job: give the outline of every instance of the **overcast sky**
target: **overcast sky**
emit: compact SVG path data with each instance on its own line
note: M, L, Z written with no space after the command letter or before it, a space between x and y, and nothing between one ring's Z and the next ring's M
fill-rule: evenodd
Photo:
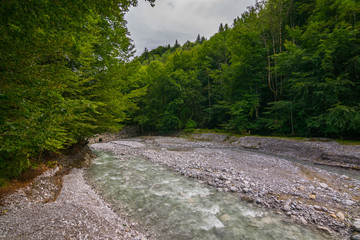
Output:
M149 3L143 0L139 0L139 5L135 8L131 8L126 15L127 25L137 51L136 55L141 54L146 46L150 50L160 46L164 46L168 44L174 45L176 38L181 45L188 40L195 41L198 34L208 38L218 31L220 23L232 25L234 19L246 10L247 6L254 5L255 0L156 0L155 7L152 8Z

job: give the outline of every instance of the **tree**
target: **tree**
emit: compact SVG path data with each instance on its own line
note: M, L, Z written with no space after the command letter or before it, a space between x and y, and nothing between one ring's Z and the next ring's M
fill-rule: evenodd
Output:
M199 33L196 39L196 43L201 43L201 38Z
M124 14L130 7L137 4L136 0L90 1L59 1L31 0L26 2L18 1L0 1L0 26L0 95L0 177L14 177L29 167L31 159L41 158L42 152L55 151L86 139L94 134L102 131L120 129L122 121L126 120L126 111L134 107L132 99L138 93L132 88L122 88L125 77L121 77L121 70L133 52L132 47L125 24ZM109 83L113 84L113 91L108 91ZM148 1L153 4L153 0Z
M224 31L225 30L223 24L221 23L219 27L219 32L218 30L219 33Z
M199 35L196 40L197 44L185 43L183 47L159 54L158 58L167 70L163 72L168 80L164 82L171 96L161 108L157 108L157 114L148 117L150 126L152 119L158 120L160 116L166 116L168 129L186 125L187 119L192 119L199 127L214 128L220 127L235 130L240 132L249 131L257 133L306 136L318 136L358 138L360 133L358 126L360 99L359 70L360 30L359 19L360 5L358 0L304 0L300 1L290 0L259 1L236 19L231 27L221 24L217 33L207 40ZM186 99L192 99L197 110L192 109L192 104ZM155 78L161 79L161 74ZM149 91L147 97L153 92Z
M174 46L174 48L176 48L180 47L180 43L179 45L178 40L176 40Z

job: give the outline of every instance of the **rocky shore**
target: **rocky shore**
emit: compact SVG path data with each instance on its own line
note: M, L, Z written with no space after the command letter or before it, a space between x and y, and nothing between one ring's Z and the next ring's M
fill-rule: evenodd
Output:
M242 146L238 142L253 143L242 139L231 141L226 137L215 135L194 136L190 139L167 137L148 137L123 141L115 141L105 144L96 144L91 147L96 149L109 150L117 155L137 155L145 157L154 162L162 164L183 175L204 181L222 191L232 192L245 201L252 202L259 206L273 209L288 216L301 224L310 225L327 232L336 239L359 239L360 201L360 181L352 178L283 159L281 156L267 155L266 152L246 151L249 146ZM295 148L291 151L291 157L297 154L303 159L309 148L330 150L342 156L341 151L348 146L340 146L336 148L326 148L328 143L316 142L297 142L298 146L305 150L300 151ZM359 146L350 146L352 150L345 153L350 156L358 156ZM277 146L284 146L284 156L290 156L290 151L285 151L292 142L286 144L282 143ZM263 142L269 142L273 139L259 139ZM308 156L313 157L309 152Z
M309 225L328 233L335 239L360 239L360 181L345 174L338 174L284 159L286 157L302 160L348 166L354 169L359 166L360 146L345 146L330 142L312 141L298 141L283 139L252 137L239 138L218 134L194 134L190 138L172 137L145 137L119 140L106 143L92 144L92 149L111 151L118 157L125 155L132 155L144 157L152 161L166 166L171 170L188 177L206 182L221 191L231 192L246 201L261 207L269 208L288 216L300 224ZM72 168L85 166L90 162L91 154L88 150L78 150L73 158L63 157L58 165L35 179L32 184L3 199L3 204L0 208L0 239L145 239L149 237L139 224L127 218L125 214L114 212L108 204L93 190L84 177L85 170ZM352 170L353 175L359 174L358 170Z
M58 182L61 169L56 167L35 179L34 183L24 189L21 189L4 199L4 205L0 207L1 211L0 216L0 239L8 240L13 239L148 239L144 234L134 229L137 224L114 212L109 206L91 187L84 178L84 169L72 169L68 174L63 177L61 191L54 202L53 196L58 189Z
M50 169L34 179L27 187L17 190L16 192L1 199L0 210L0 239L8 240L13 239L109 239L148 239L143 230L139 228L139 224L128 219L127 216L121 213L115 213L107 202L102 199L86 180L85 176L86 168L91 164L91 160L96 156L87 145L82 144L78 144L57 154L53 154L47 157L58 163L54 168Z

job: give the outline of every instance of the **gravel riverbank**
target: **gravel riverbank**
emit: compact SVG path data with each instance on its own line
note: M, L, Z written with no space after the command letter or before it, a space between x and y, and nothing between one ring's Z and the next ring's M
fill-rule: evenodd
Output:
M359 146L342 146L331 143L307 142L259 138L238 138L212 134L200 134L188 139L176 137L146 137L127 139L91 145L92 149L110 151L117 157L132 155L144 157L156 163L161 164L178 173L205 182L221 191L232 192L240 198L255 205L272 209L304 225L309 225L327 232L336 239L360 239L360 181L343 174L333 173L296 162L289 161L278 155L311 161L322 161L328 159L336 163L341 159L342 164L358 166ZM63 177L60 165L35 179L32 185L6 197L0 207L0 239L147 239L148 235L141 229L141 224L133 222L124 214L116 212L93 190L84 177L85 169L73 169Z
M327 232L337 239L358 239L359 235L356 231L360 216L360 181L346 176L328 172L320 169L285 160L280 157L233 147L235 144L213 138L211 141L203 141L171 137L146 137L135 139L109 142L105 144L94 144L91 148L110 151L118 155L136 155L146 157L152 161L166 166L183 175L204 181L222 191L230 191L237 195L244 200L265 207L273 209L292 218L301 224L310 225Z
M0 207L1 211L0 216L0 239L8 240L13 239L117 239L148 239L145 235L132 228L137 224L128 220L114 212L90 186L84 179L84 169L72 169L69 174L64 176L61 192L54 202L47 202L50 200L45 196L51 196L52 191L57 188L49 180L58 174L59 169L56 168L37 178L34 183L39 186L30 186L25 189L21 189L4 199L4 206ZM54 186L49 188L44 186ZM38 190L42 192L33 192Z

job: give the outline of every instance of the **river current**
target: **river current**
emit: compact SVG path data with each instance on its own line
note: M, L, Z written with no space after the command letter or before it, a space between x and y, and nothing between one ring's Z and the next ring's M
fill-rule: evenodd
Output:
M158 239L257 239L275 240L284 239L305 240L330 239L321 232L293 222L287 217L262 208L255 207L242 201L232 193L220 192L208 185L182 176L173 172L162 166L139 157L125 155L114 157L110 152L97 151L98 157L88 171L88 179L100 192L107 201L111 202L114 208L125 212L136 220Z

